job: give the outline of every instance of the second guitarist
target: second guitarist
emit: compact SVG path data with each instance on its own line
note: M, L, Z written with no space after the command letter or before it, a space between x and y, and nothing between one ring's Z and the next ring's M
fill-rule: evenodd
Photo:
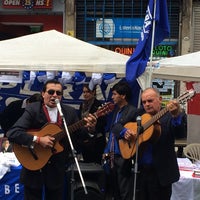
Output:
M174 147L174 141L176 137L180 138L185 136L185 126L182 113L178 102L172 99L167 106L168 112L160 118L158 123L161 131L158 138L154 141L150 140L146 141L143 148L139 147L139 152L143 151L139 156L138 160L139 172L137 180L139 193L137 199L140 200L170 200L171 195L172 191L172 183L178 181L180 176L177 162L176 153ZM158 90L154 88L146 88L141 95L141 99L143 106L145 112L152 116L154 116L161 111L162 98Z
M23 115L19 119L7 133L7 136L11 142L26 146L26 149L30 149L30 159L25 160L28 162L35 157L36 161L38 156L37 152L35 153L34 145L42 149L44 148L51 149L53 154L48 161L45 166L38 170L33 171L28 169L24 167L22 168L20 180L24 186L24 199L27 200L33 199L36 200L41 200L43 195L44 194L46 200L54 199L63 200L66 163L67 156L69 153L70 148L66 138L65 138L59 142L63 144L64 150L58 153L55 152L54 145L55 138L48 133L52 132L52 128L48 131L42 136L34 136L28 133L31 129L33 131L42 128L48 122L55 123L61 128L63 128L63 123L57 109L55 99L62 100L63 88L60 82L56 80L48 80L45 84L41 93L43 100L42 102L36 102L28 105ZM78 117L75 109L67 105L61 104L62 109L67 125L71 125L78 121ZM95 127L96 123L96 119L93 115L89 115L85 120L85 124L89 131ZM21 155L25 154L22 150ZM43 188L45 192L43 193Z

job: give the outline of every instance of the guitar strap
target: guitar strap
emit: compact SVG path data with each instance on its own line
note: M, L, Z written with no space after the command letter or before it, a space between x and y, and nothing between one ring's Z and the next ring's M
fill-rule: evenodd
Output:
M49 122L51 122L51 120L46 106L45 105L44 103L43 106L43 110L48 121ZM61 128L62 126L62 119L59 113L57 115L57 123Z
M110 158L111 164L110 162L111 166L111 170L114 166L114 161L115 147L115 136L113 132L111 132L112 135L111 136L110 151ZM118 111L115 117L115 121L114 124L117 123L121 115L121 111L122 110Z

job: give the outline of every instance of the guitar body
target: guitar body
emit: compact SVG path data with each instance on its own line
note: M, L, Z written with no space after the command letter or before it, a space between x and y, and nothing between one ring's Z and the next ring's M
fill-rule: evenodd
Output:
M134 140L129 141L124 139L120 139L122 140L119 140L119 145L122 157L125 159L128 159L132 157L136 152L136 141ZM151 125L150 127L146 129L143 133L139 135L138 142L138 146L142 144L142 143L147 141L150 140L153 135L154 131L154 125ZM125 128L133 130L136 134L137 132L137 123L135 122L129 122L124 126ZM141 122L142 126L144 124L151 119L151 115L150 115L146 113L145 114L141 116Z
M40 145L35 143L34 145L34 149L32 149L32 150L37 157L37 159L35 159L31 152L29 148L15 143L13 145L13 150L17 158L22 165L26 168L30 170L37 170L42 168L48 161L51 156L56 153L63 151L63 147L59 144L59 141L55 141L54 147L52 148L45 148ZM58 134L63 131L62 130L57 124L56 124L51 123L47 124L40 130L36 132L31 132L33 131L27 132L30 134L34 136L37 136L42 137L46 135L49 135L53 137L53 136Z

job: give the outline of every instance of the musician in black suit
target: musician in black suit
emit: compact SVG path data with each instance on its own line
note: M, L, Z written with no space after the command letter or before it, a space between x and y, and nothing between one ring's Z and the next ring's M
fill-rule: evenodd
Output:
M25 145L29 148L34 152L34 144L40 145L43 148L51 148L54 153L56 149L54 145L55 139L52 134L44 133L40 136L34 136L28 132L31 130L40 130L46 124L49 122L57 124L60 128L64 128L62 119L59 112L58 113L57 105L55 101L57 99L61 101L63 92L63 88L60 82L56 80L48 80L45 84L41 94L43 98L43 102L37 102L29 104L26 108L23 114L7 133L7 136L10 141L16 143L20 145ZM65 149L58 153L53 154L45 165L41 169L37 170L31 170L24 167L22 168L20 180L24 185L24 200L41 200L43 193L44 188L44 195L46 200L50 200L54 199L63 200L64 186L65 172L66 168L67 156L70 152L70 147L67 141L67 137L65 137L59 141ZM75 109L67 105L61 104L62 111L67 124L67 125L71 125L78 121L78 117ZM93 129L96 124L96 118L91 114L86 118L84 118L88 130ZM23 152L20 153L23 155Z
M177 101L173 100L168 103L167 106L166 114L163 115L161 110L162 98L160 95L158 90L154 88L147 88L142 92L141 98L144 110L146 113L150 114L149 121L153 115L157 121L154 125L154 130L142 133L144 138L149 134L151 136L150 139L140 144L139 149L139 153L138 162L139 172L137 180L139 194L138 192L137 200L170 200L171 195L172 191L172 183L178 181L180 176L178 167L176 154L174 146L174 142L176 137L180 138L184 137L185 131L185 126L183 116L181 113L180 105ZM142 118L147 122L148 122L147 118ZM152 140L155 133L156 137Z
M80 143L81 152L83 157L84 162L90 163L91 162L97 163L101 164L102 156L105 147L106 141L105 129L106 127L106 118L105 116L101 116L99 117L98 117L96 126L93 132L89 132L85 127L85 129L82 133ZM79 108L79 115L80 119L82 119L90 113L95 113L102 105L102 104L96 97L96 87L90 88L88 83L87 85L87 83L83 85L83 97L84 99Z
M131 89L127 82L121 81L113 86L112 91L112 99L116 107L113 113L112 121L110 126L109 137L108 142L104 151L103 158L105 160L109 157L110 173L108 174L107 187L107 196L112 196L111 198L118 200L131 200L132 198L133 185L132 184L132 175L131 171L132 167L132 159L124 159L121 154L119 147L119 140L122 139L128 135L134 140L134 136L131 135L135 133L131 129L124 127L128 122L132 122L136 120L136 108L130 104L131 94Z

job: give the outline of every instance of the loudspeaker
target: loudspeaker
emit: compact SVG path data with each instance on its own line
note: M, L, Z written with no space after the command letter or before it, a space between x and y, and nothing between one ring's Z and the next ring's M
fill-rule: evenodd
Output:
M72 194L74 198L74 200L104 200L105 194L105 174L103 169L100 164L92 163L87 163L79 162L80 170L86 187L87 193L88 194L86 194L79 175L76 164L73 164L68 167L66 172L67 176L67 199L71 199Z

